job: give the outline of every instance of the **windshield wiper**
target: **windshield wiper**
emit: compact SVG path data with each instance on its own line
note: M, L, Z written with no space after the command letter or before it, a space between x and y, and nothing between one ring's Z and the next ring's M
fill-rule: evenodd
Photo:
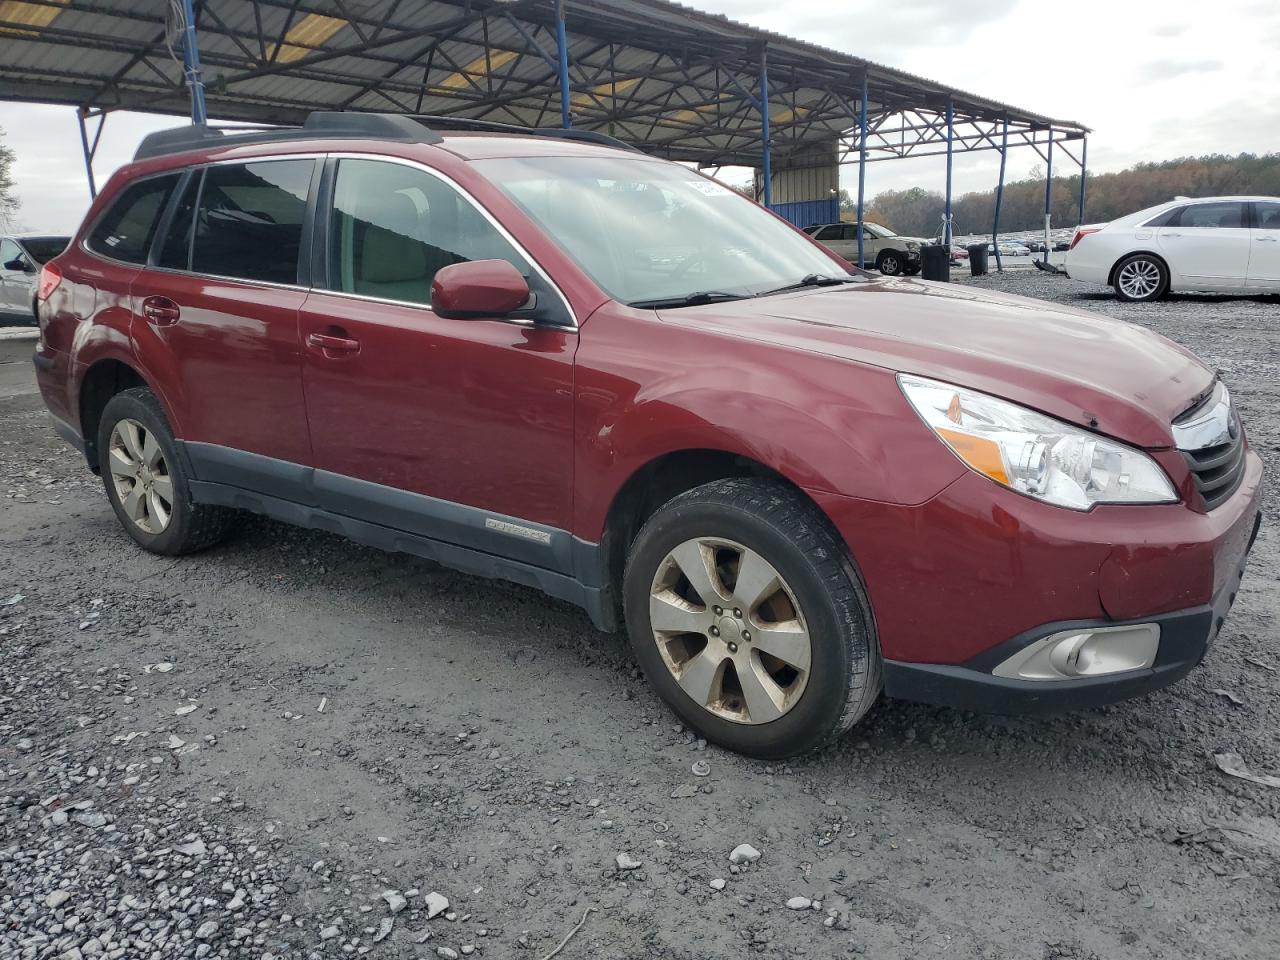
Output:
M632 301L628 305L633 307L647 309L678 308L734 300L745 299L749 295L735 294L719 291L700 291L683 296Z
M826 276L818 274L808 274L799 281L757 294L757 296L764 296L794 290L812 287L820 287L837 285L854 282L859 282L859 278L853 276L839 277Z

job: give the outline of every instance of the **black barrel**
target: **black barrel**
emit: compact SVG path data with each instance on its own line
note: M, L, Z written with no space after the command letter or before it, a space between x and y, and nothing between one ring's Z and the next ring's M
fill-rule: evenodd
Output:
M930 244L922 247L921 251L922 269L921 273L922 279L938 281L949 281L950 273L950 253L947 248L939 244Z
M968 245L966 249L969 255L969 263L972 276L981 276L988 273L988 246L985 242L981 243Z

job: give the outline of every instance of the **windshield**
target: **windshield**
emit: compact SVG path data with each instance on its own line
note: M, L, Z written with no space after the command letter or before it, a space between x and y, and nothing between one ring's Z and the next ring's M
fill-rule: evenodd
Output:
M701 294L750 296L802 281L805 277L849 277L848 271L796 231L734 191L675 164L625 157L506 158L476 161L476 165L555 240L611 297L627 303L686 298Z
M68 237L49 237L47 238L28 238L21 241L22 245L36 262L41 265L61 253L70 241Z

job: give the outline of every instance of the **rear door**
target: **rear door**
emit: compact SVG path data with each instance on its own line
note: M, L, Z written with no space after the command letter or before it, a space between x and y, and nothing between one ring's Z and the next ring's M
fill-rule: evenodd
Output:
M1156 230L1158 247L1173 271L1173 287L1184 285L1192 288L1230 291L1244 289L1250 251L1250 231L1248 227L1246 203L1238 201L1214 201L1186 205L1169 216L1167 223Z
M1253 205L1253 218L1250 232L1251 240L1247 282L1249 289L1270 292L1280 290L1280 201L1255 201Z
M189 172L151 253L148 265L134 279L131 290L135 347L148 364L165 366L162 378L174 395L169 399L198 479L233 484L288 499L303 498L310 452L302 390L298 311L306 296L306 278L299 274L304 235L309 238L309 191L320 162L313 158L280 159L214 164Z

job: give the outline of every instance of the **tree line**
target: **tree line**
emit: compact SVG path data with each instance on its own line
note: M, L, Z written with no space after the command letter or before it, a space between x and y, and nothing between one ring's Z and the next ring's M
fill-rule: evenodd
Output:
M1236 156L1210 155L1139 164L1116 173L1088 174L1086 185L1086 222L1104 222L1180 196L1197 197L1240 194L1280 196L1280 153L1256 154L1243 153ZM946 201L942 193L917 187L877 194L868 206L865 218L892 228L900 234L929 237L939 234ZM1001 232L1039 229L1043 226L1045 183L1043 172L1036 168L1027 179L1005 183L1000 226ZM953 235L989 233L992 228L995 203L995 189L953 197ZM1054 177L1051 213L1054 228L1077 226L1079 174L1066 177ZM856 203L841 190L842 217L856 220Z

